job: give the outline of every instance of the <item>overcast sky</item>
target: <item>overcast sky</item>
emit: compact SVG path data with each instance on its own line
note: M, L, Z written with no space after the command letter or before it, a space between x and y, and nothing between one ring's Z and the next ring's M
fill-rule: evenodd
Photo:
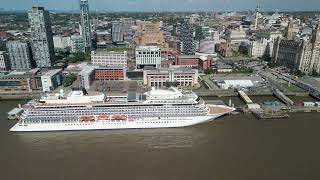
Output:
M89 0L91 10L121 11L200 11L212 10L216 11L235 10L244 10L255 9L258 0ZM78 10L78 0L0 0L1 8L8 10L21 10L30 9L34 5L39 5L43 6L47 9L54 10ZM269 10L273 10L277 9L282 10L320 10L320 0L262 0L262 9Z

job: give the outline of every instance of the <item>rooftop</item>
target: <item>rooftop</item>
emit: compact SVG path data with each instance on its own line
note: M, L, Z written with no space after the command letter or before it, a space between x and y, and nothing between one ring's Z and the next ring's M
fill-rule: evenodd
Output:
M160 47L156 46L140 46L136 47L136 50L160 50Z
M118 48L120 49L114 48L111 49L113 50L107 49L101 49L94 51L91 52L92 55L97 54L127 54L127 50L129 49L123 48Z
M96 66L87 66L83 67L83 68L79 74L80 75L85 76L89 74L97 68Z
M202 56L198 55L179 55L178 58L185 59L198 59Z
M198 71L199 70L188 68L176 67L173 67L169 68L162 68L158 69L144 70L145 72L158 73L165 73L167 74L170 70L175 72L176 73L197 73Z

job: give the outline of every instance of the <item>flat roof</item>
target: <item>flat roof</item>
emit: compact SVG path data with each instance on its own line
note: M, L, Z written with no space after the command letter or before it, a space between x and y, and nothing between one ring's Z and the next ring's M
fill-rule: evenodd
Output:
M161 48L158 46L138 46L137 45L136 50L157 50Z
M199 58L202 56L198 55L179 55L178 58L191 59L195 58Z
M157 69L145 70L144 71L152 73L166 73L171 70L175 72L176 73L182 72L185 73L194 73L198 72L198 70L189 68L159 68L161 69Z
M63 70L61 69L52 69L54 70L49 70L42 75L48 76L52 76L60 72L61 71Z
M83 75L83 76L88 74L92 72L92 71L98 67L95 66L87 66L83 67L83 68L79 74L79 75Z

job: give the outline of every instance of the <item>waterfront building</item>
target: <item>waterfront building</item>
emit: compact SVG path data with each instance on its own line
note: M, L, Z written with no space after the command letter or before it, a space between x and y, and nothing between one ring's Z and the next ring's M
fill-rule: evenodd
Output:
M3 51L0 51L0 72L5 72L10 70L10 62L7 52Z
M164 68L149 70L144 70L144 85L150 87L159 87L172 86L189 87L199 86L198 79L198 71L199 70L187 68L174 67L170 68Z
M50 92L54 90L59 86L62 85L62 78L63 80L62 74L62 70L60 69L56 69L52 70L49 70L45 71L40 74L41 77L42 89L43 92Z
M89 5L88 0L79 0L80 4L80 8L81 22L81 34L84 40L85 49L86 51L90 51L92 47L92 40L91 27L90 18L89 9Z
M6 44L7 48L9 57L11 68L13 70L22 70L31 69L32 67L32 56L30 44L28 42L10 41Z
M135 51L136 61L136 68L139 69L143 69L146 67L153 67L157 68L161 67L161 51L159 47L157 46L138 46Z
M32 9L28 12L29 22L31 30L31 41L33 57L36 63L37 67L41 68L50 67L51 67L55 60L54 44L53 41L51 23L49 12L44 9L44 7L32 7Z
M123 42L124 40L124 33L122 23L118 22L113 22L112 25L112 31L111 29L112 35L112 41L115 43L119 42Z
M180 31L180 37L179 35L180 43L180 50L182 54L189 55L193 55L195 54L195 50L193 34L193 30L190 24L186 21L184 21L181 26Z
M85 66L78 75L79 88L84 88L88 90L89 90L92 83L94 82L95 78L95 69L98 67L92 66Z
M95 75L95 80L100 81L119 81L125 80L127 79L126 72L126 68L122 67L100 67L96 68L94 73Z
M8 74L0 76L0 92L15 93L21 93L26 92L26 93L34 91L40 91L49 92L55 89L62 84L62 70L60 69L53 70L43 69L35 68L37 69L13 71Z
M306 74L310 74L314 72L320 73L320 22L313 31L311 39L309 40L304 39L300 40L293 40L282 38L278 38L275 44L273 56L273 61L278 64L282 65L292 70L298 70Z
M98 81L118 81L127 80L126 69L125 67L121 67L117 66L113 67L106 67L90 66L86 65L84 66L83 66L81 71L78 73L78 77L77 80L79 84L80 89L84 88L88 91L90 89L93 82L97 80Z
M83 37L81 36L71 36L71 52L74 53L81 52L85 52L85 42Z
M274 51L274 55L273 59L275 63L282 65L290 69L294 70L298 69L298 62L302 57L303 41L297 41L293 40L281 39L279 38L276 42L275 48Z
M128 55L127 51L116 52L114 51L108 51L98 50L96 51L92 51L91 54L91 60L92 64L96 66L109 67L127 67Z

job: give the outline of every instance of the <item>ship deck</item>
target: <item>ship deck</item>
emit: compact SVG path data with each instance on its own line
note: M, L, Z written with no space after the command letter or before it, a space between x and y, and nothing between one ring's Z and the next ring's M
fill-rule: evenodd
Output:
M232 108L224 106L212 106L208 105L209 110L208 114L210 115L219 114L224 114L232 112L233 110Z

